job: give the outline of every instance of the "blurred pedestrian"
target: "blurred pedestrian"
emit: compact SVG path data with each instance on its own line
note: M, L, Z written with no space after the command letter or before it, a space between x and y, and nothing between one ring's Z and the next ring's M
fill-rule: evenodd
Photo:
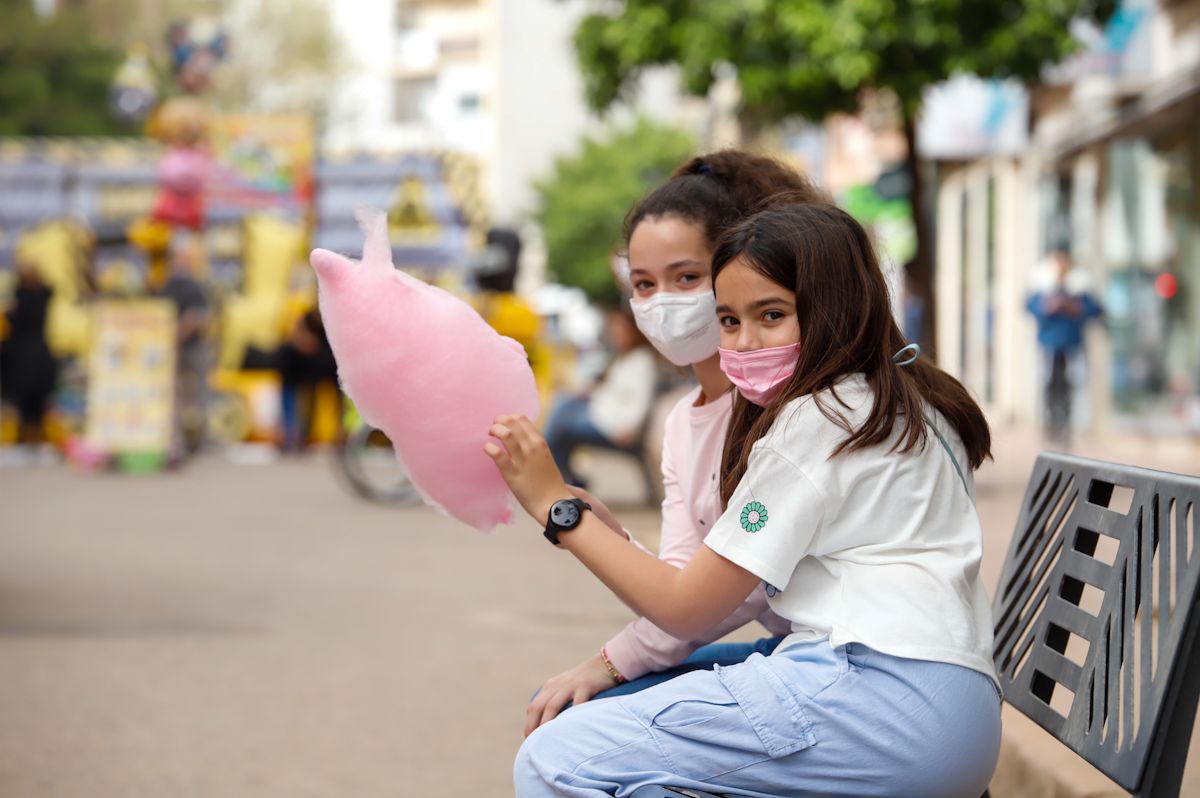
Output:
M522 244L520 237L514 230L503 228L492 228L487 231L484 251L467 266L479 293L474 305L482 317L499 333L515 340L525 348L540 391L551 382L551 366L549 353L541 338L542 322L536 310L516 290Z
M1083 333L1086 323L1103 315L1102 306L1087 289L1084 276L1072 268L1070 256L1064 248L1057 248L1049 254L1050 279L1049 284L1029 297L1026 308L1037 319L1038 341L1044 353L1045 373L1045 426L1048 439L1062 445L1069 444L1071 421L1072 387L1071 373L1082 349Z
M288 452L300 451L310 439L313 422L317 391L321 384L337 385L337 365L326 334L319 307L314 306L296 320L279 350L278 366L281 382L281 418L282 432L279 443L281 450Z
M48 345L45 330L52 291L45 283L36 264L25 260L17 263L18 278L13 305L6 313L9 335L0 352L0 384L4 397L16 407L19 418L18 443L39 444L44 441L44 421L58 377L58 364Z
M654 351L638 328L631 311L626 307L614 307L607 312L607 335L615 355L597 384L584 394L560 399L552 409L546 423L545 436L555 462L571 484L586 487L584 481L570 468L570 458L576 448L583 444L623 450L632 447L642 433L656 393L658 368Z
M200 278L203 261L200 242L193 234L177 231L171 239L169 260L170 272L158 295L173 302L177 312L177 342L174 426L170 458L176 461L198 450L205 440L208 380L211 358L210 348L205 334L211 317L211 304Z

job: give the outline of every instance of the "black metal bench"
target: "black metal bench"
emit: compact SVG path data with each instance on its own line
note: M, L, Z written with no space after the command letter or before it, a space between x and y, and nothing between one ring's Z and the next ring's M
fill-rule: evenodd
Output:
M1040 454L1030 479L994 601L995 633L994 659L1008 702L1134 796L1154 798L1178 797L1200 694L1200 612L1196 612L1200 564L1200 477L1179 475L1053 453ZM637 789L633 798L726 798L692 790L656 786Z

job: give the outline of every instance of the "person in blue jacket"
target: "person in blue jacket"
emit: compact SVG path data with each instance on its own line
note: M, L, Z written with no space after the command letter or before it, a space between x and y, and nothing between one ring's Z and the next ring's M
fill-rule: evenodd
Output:
M1072 264L1068 253L1060 247L1049 254L1053 272L1053 282L1048 288L1034 292L1027 300L1027 309L1037 319L1038 342L1045 353L1045 360L1048 365L1048 376L1045 389L1046 433L1050 440L1064 445L1069 441L1072 386L1069 375L1070 363L1082 348L1084 328L1088 320L1102 317L1103 310L1098 301L1072 277Z

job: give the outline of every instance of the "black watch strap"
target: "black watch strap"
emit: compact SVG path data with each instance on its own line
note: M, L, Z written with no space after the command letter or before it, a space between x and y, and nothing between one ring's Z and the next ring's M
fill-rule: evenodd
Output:
M581 521L583 511L592 509L588 503L578 498L570 498L557 501L551 507L543 535L555 546L559 545L559 533L569 531L575 528Z

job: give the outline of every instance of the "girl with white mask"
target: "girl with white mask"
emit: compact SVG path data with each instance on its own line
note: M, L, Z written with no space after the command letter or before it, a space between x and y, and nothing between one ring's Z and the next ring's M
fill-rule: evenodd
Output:
M795 170L771 159L732 149L692 158L631 209L625 223L629 273L617 277L631 292L631 305L638 328L666 360L691 370L699 384L676 404L666 419L662 455L664 494L659 558L681 569L692 559L721 512L719 470L732 408L731 382L721 370L718 349L720 336L712 283L711 257L718 238L774 195L786 192L795 203L824 201L824 195ZM643 617L633 621L579 665L546 681L527 709L526 735L573 703L635 692L691 671L742 662L753 652L769 654L789 630L788 623L768 609L765 596L758 590L722 622L690 639L675 638ZM712 642L756 619L769 634L755 643L717 643ZM583 490L573 489L608 526L637 545L603 503Z

